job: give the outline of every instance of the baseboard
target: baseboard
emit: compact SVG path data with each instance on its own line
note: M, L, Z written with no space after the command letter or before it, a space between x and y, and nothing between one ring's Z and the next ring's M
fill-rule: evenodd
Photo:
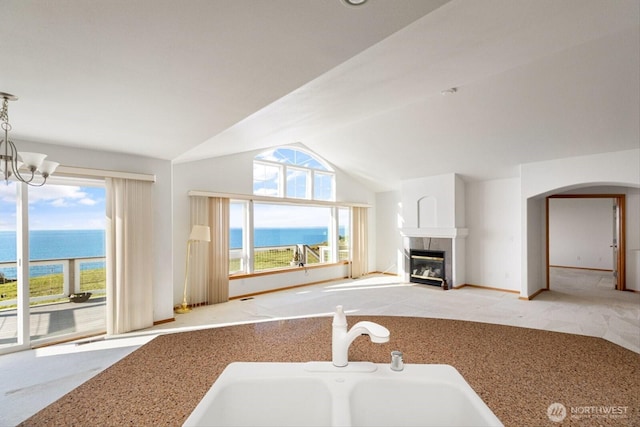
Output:
M262 291L258 291L251 293L233 296L229 296L229 300L234 300L239 299L261 295L286 290L325 283L332 282L336 280L341 280L349 278L347 277L331 279L301 284L278 288L274 289L270 289Z
M83 340L89 340L85 342L91 342L101 340L103 340L106 333L106 331L101 331L83 335L66 337L67 338L61 337L61 339L53 339L50 341L40 343L36 342L37 343L32 344L31 349L36 349L51 346L72 342L77 342L81 345ZM101 337L95 340L90 339L96 337Z
M564 266L558 265L549 265L549 268L558 268L569 269L584 270L595 271L608 272L613 273L613 270L611 269L589 268L587 267Z
M511 290L493 287L483 286L484 285L467 284L463 284L458 286L453 286L452 289L460 289L466 287L480 288L481 289L499 291L503 292L519 294L520 292L515 290Z
M543 292L549 290L545 288L539 290L533 294L527 297L519 297L520 300L530 301Z
M399 276L401 275L397 273L387 272L375 272L370 274L379 274L393 276Z

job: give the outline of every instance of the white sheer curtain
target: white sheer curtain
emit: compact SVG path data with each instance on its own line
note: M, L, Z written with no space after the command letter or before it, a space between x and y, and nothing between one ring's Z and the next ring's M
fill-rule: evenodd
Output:
M153 326L153 303L152 292L153 270L153 234L151 218L153 213L152 202L152 183L128 179L106 178L106 209L107 213L106 240L107 334L117 334Z
M190 305L209 304L210 299L209 284L209 261L210 245L206 242L193 242L191 249L191 255L189 277L188 301ZM193 196L190 199L190 222L189 233L194 225L209 225L209 201L207 197Z
M230 212L230 202L228 198L211 197L209 200L209 225L212 231L212 236L209 267L210 266L209 290L210 298L209 302L213 304L228 301L229 295L229 234Z
M367 208L359 207L352 207L352 238L351 249L352 253L351 276L353 278L358 278L368 273L368 253L367 249L368 245L368 212Z

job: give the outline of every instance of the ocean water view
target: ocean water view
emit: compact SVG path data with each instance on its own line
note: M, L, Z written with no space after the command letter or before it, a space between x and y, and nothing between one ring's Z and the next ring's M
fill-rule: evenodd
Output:
M105 257L105 234L104 230L32 230L29 236L30 261L93 257ZM0 231L0 262L16 262L16 233L12 231ZM48 274L62 273L62 265L57 265L34 266L30 267L30 276L36 277ZM16 275L16 267L0 268L5 277L14 279ZM104 267L104 262L99 262L84 263L80 266L82 270Z
M79 257L105 257L105 230L32 230L29 235L29 242L30 260L38 260L59 259ZM12 231L1 231L0 236L0 262L10 262L16 260L16 234Z
M29 236L29 249L31 261L105 256L105 230L32 230ZM326 227L303 227L301 228L256 228L254 235L254 241L255 247L265 247L301 244L313 245L328 242L328 231ZM0 262L14 262L16 258L16 235L14 231L0 231ZM29 271L32 277L61 272L61 266L32 266ZM242 247L242 228L230 228L230 249L237 249ZM15 278L15 267L0 268L0 271L8 278ZM82 269L99 268L104 267L104 262L82 263ZM344 228L340 228L340 234L344 236Z
M265 247L291 245L300 244L313 245L323 243L328 241L328 231L327 227L302 227L298 228L256 228L254 232L254 247ZM242 247L242 229L238 228L230 228L230 249L238 249ZM344 236L344 228L340 228L340 234Z

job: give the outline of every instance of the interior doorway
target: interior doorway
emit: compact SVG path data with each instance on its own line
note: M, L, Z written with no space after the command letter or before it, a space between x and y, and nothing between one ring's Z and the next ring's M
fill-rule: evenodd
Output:
M612 287L617 290L626 290L625 245L625 219L626 210L624 194L582 194L578 195L554 195L546 198L546 263L547 289L551 288L552 278L551 267L570 268L603 272L610 269L612 277ZM564 245L575 246L563 252L570 254L569 256L558 256L552 261L551 256L554 235L557 231L553 232L552 215L550 208L551 202L556 199L566 199L588 201L592 201L595 208L575 209L570 212L574 220L564 218L563 230L571 237L571 228L580 238L575 239L565 238L553 248ZM590 259L580 260L580 249L592 249L586 251ZM587 224L589 220L598 222L592 227ZM587 247L592 244L598 244L598 249ZM583 218L583 214L592 216L588 218ZM594 216L596 210L600 211ZM576 259L571 259L572 254Z

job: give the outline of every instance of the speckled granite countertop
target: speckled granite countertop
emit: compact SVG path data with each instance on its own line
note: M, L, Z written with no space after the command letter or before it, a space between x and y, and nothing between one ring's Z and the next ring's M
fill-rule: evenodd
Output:
M562 403L570 413L562 425L640 425L640 355L599 338L481 323L439 319L377 316L349 316L349 326L361 320L375 321L391 331L390 342L383 344L374 344L364 337L356 339L350 349L350 360L388 363L391 350L402 350L405 363L441 363L453 365L506 426L529 426L560 425L550 421L546 411L551 403ZM233 361L300 362L331 359L331 318L310 318L250 324L171 334L158 337L52 404L24 422L25 426L75 425L82 426L132 425L175 426L181 425L226 366ZM616 417L586 416L584 407L624 407L625 415ZM571 409L582 412L572 417Z

